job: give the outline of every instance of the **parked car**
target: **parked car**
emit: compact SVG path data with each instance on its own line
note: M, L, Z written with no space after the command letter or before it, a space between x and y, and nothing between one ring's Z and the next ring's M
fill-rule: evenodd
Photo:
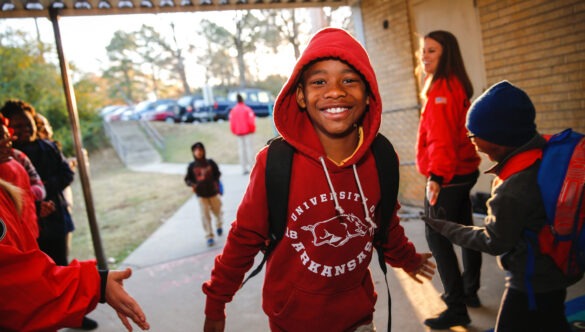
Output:
M177 101L171 102L164 102L159 105L152 111L147 112L143 114L141 119L149 121L164 121L168 123L172 123L179 122L179 107Z
M238 99L236 97L238 93L243 97L244 103L252 109L257 117L266 117L272 114L272 110L274 102L274 98L270 92L268 91L256 88L245 88L241 89L235 89L228 92L226 100L216 100L213 106L214 114L214 120L227 120L229 117L229 113L236 104Z
M112 113L118 109L122 107L126 107L128 105L110 105L103 107L99 112L100 118L101 116L103 120L105 118L108 114Z
M171 104L177 102L173 99L160 99L152 101L143 101L137 104L134 108L133 112L122 116L122 120L141 120L146 113L154 111L156 107L162 104Z
M127 116L133 112L134 108L134 106L121 106L123 107L119 107L103 116L104 121L109 122L122 120L122 118Z
M213 108L207 103L205 101L203 96L199 94L195 94L193 95L189 95L179 98L177 102L179 106L179 118L181 122L186 122L190 123L194 121L205 122L213 120L214 116Z

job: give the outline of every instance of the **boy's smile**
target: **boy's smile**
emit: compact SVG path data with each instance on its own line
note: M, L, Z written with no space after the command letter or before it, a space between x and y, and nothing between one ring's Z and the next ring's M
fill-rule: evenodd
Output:
M360 75L350 66L339 60L323 60L313 64L306 69L301 83L297 89L297 102L301 108L306 109L315 129L320 137L332 139L337 138L344 138L357 134L356 129L369 101L369 97L366 93L366 84Z

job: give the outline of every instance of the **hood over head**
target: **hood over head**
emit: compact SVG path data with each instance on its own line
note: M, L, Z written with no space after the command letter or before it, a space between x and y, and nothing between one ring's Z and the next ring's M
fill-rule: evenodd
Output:
M280 135L299 151L315 159L325 154L319 140L306 111L301 110L296 100L296 89L305 68L317 60L338 59L353 67L365 79L367 92L370 97L368 110L364 113L362 122L363 130L363 143L352 157L345 165L351 165L358 161L369 147L378 132L381 120L382 106L375 74L367 53L360 43L345 30L334 28L325 28L316 33L311 39L298 60L291 75L276 99L273 113L275 125Z

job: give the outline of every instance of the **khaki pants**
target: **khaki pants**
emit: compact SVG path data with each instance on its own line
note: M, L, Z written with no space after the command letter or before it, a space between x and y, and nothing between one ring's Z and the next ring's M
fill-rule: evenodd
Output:
M253 134L242 135L238 136L238 147L239 155L243 173L246 174L250 172L252 167L254 163L253 142Z
M211 223L211 212L215 216L216 222L216 229L222 227L223 221L222 202L219 194L212 197L198 197L199 202L201 211L201 217L203 228L205 232L207 239L214 238L214 235Z

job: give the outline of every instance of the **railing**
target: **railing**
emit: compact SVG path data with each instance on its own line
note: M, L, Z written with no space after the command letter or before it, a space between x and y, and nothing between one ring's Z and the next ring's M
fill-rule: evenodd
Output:
M153 127L149 121L142 120L138 121L138 122L141 127L159 149L163 149L165 148L165 144L164 139L157 130Z

